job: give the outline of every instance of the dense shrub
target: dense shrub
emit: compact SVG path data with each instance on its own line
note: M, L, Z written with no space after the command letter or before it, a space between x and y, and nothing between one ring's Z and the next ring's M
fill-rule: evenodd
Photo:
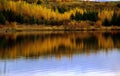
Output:
M75 15L75 20L77 20L78 21L83 19L83 15L79 12L76 12Z
M24 22L24 16L23 18L22 14L15 14L13 11L9 10L3 10L2 12L5 18L8 22L15 22L23 24Z
M24 22L24 17L20 14L18 15L16 15L16 22L20 23L21 24L25 23Z
M35 20L34 16L33 16L29 18L29 24L36 24L36 18Z
M44 3L40 0L38 0L37 3L37 4L41 4Z
M83 20L84 20L97 21L98 19L98 13L96 12L87 12L83 14Z
M70 19L73 20L75 19L75 16L72 14L71 13Z
M108 26L112 25L115 26L120 26L120 15L119 15L116 13L114 13L111 20L110 21L107 19L106 18L103 22L103 25Z
M107 18L103 21L103 25L106 26L110 26L111 24L111 23Z
M68 10L63 7L58 6L57 9L59 13L63 13L67 11Z
M72 13L70 18L73 20L79 21L80 20L84 20L97 21L98 19L98 13L96 12L86 12L82 14L80 12L76 12L74 16Z
M117 15L117 13L114 13L111 21L111 24L114 25L120 26L120 15Z
M3 14L0 12L0 24L5 24L6 20Z
M7 21L11 22L15 22L16 20L16 16L14 12L10 10L3 10L2 12L5 17Z
M119 8L120 8L120 4L119 2L116 6Z

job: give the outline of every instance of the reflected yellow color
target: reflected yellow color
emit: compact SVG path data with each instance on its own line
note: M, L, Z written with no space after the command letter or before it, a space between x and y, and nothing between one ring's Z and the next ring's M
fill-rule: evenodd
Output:
M48 57L50 58L54 56L59 60L60 60L62 56L67 56L70 60L71 58L74 54L83 54L90 55L90 53L97 53L102 49L104 50L101 50L106 52L110 50L108 49L120 48L120 39L118 36L120 33L118 32L113 33L111 32L103 33L105 32L29 32L31 33L25 32L19 32L17 33L8 33L0 34L0 58L3 59L14 59L19 57L32 58L36 58L40 57L45 58L43 57Z

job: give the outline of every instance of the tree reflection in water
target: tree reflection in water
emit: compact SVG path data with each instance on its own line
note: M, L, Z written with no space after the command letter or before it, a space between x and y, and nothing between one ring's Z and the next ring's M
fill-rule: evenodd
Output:
M118 32L49 32L34 32L31 33L27 32L19 32L17 33L8 33L0 34L0 58L1 60L10 59L15 59L21 57L30 58L34 58L43 57L41 58L47 57L51 58L53 56L60 59L62 56L71 57L76 54L84 54L88 55L91 53L96 53L103 49L102 51L107 52L110 50L108 49L120 48L120 33Z

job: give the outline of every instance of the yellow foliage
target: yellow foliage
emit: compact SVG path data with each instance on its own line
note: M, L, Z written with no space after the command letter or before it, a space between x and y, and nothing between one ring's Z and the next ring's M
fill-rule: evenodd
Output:
M77 8L74 9L66 12L62 14L57 11L58 10L55 11L51 9L41 6L42 5L31 4L21 1L21 2L7 1L6 5L7 3L7 7L4 7L5 10L11 10L16 13L18 14L22 14L26 16L33 16L37 19L41 18L42 17L47 20L49 21L51 18L55 20L61 21L62 20L66 20L70 19L71 14L75 14L76 11L82 13L83 14L86 10L81 9Z
M104 21L106 19L111 20L111 19L113 15L114 11L110 10L104 10L100 12L99 11L98 16L101 21Z
M69 20L72 14L75 15L76 12L78 12L82 14L85 12L87 12L87 10L78 8L75 8L66 12L62 13L59 13L58 10L55 10L55 11L50 8L45 7L45 6L33 4L30 4L23 1L18 1L16 2L12 1L8 1L6 2L5 2L4 6L0 4L0 8L2 8L6 10L10 10L16 13L17 14L22 14L24 16L30 17L34 17L36 19L44 18L45 20L50 21L51 19L56 21L60 21ZM107 9L100 11L98 13L99 21L103 22L106 18L109 20L111 20L112 17L114 12L113 10L105 10Z

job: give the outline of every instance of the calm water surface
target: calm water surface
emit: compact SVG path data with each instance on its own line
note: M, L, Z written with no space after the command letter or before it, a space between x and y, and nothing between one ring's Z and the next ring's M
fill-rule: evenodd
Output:
M27 32L7 33L0 33L0 76L120 76L120 32L54 32L56 31L52 32L48 31L50 32Z

